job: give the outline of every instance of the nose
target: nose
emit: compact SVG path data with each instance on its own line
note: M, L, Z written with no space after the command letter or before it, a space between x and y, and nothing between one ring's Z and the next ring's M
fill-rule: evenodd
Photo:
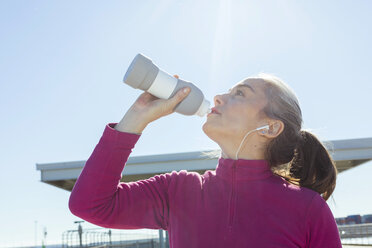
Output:
M225 102L224 97L224 95L223 94L219 94L215 96L214 99L214 104L217 105L223 104Z

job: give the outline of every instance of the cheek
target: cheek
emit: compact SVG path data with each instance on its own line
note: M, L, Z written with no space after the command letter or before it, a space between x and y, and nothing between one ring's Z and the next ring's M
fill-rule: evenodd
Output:
M254 108L246 104L242 104L238 103L234 104L231 103L223 109L222 115L218 116L212 116L207 119L202 128L205 133L209 134L224 133L222 134L235 135L240 134L246 130L250 126L255 126L251 124L255 122L255 117L256 113Z
M232 106L226 114L226 120L227 120L232 124L247 124L253 115L251 110L246 106L236 105L238 106Z
M257 114L256 109L253 109L248 106L244 106L244 107L241 106L238 108L231 109L225 117L223 122L225 126L229 126L234 132L238 132L242 130L246 130L246 128L253 125L257 122L256 120L256 116Z

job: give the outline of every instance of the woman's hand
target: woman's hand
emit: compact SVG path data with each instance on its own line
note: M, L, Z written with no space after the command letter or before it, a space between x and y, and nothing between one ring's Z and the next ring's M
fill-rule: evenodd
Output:
M174 109L177 105L180 102L187 96L190 91L190 87L184 87L179 90L174 96L169 99L161 99L147 92L143 92L136 100L127 112L121 121L115 127L116 130L127 132L137 133L141 133L146 126L150 123L162 117L170 114L174 112ZM187 93L182 91L187 88ZM179 78L176 74L174 77Z

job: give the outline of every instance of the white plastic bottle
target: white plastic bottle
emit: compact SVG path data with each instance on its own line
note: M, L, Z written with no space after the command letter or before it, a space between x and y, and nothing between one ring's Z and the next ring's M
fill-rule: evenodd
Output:
M204 98L204 96L200 89L190 82L175 78L175 77L162 70L157 66L148 58L141 54L137 54L128 68L123 80L123 82L134 88L146 91L159 98L168 99L177 93L178 90L184 87L190 87L191 90L187 97L176 106L175 112L186 115L197 115L202 117L210 112L210 102Z

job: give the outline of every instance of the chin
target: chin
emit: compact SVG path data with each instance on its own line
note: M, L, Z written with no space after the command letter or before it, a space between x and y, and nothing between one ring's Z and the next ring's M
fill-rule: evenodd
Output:
M218 130L214 130L217 128L214 128L211 124L210 122L209 124L207 120L203 125L202 128L203 132L211 139L214 141L215 141L217 132L216 131Z

